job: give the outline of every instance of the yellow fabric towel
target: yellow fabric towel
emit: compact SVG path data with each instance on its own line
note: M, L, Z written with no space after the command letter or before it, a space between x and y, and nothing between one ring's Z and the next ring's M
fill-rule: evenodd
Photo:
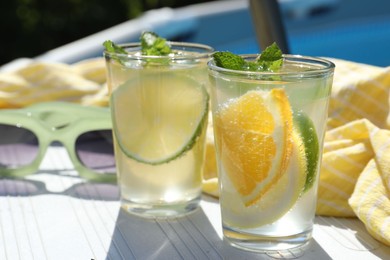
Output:
M336 64L332 94L329 105L329 119L328 124L329 128L333 128L339 126L357 119L366 118L380 128L390 128L389 100L390 80L390 67L386 68L381 68L368 65L337 60L333 60Z
M13 108L24 107L34 103L40 102L60 100L90 105L107 105L108 101L107 94L107 87L104 86L106 77L104 60L99 58L85 61L71 65L59 63L47 62L33 62L12 72L4 72L0 73L0 108Z
M370 234L383 243L390 245L390 135L390 131L378 128L369 121L365 119L360 119L331 130L327 132L326 137L324 150L322 167L320 175L317 209L317 214L332 216L357 216L365 225Z
M364 223L369 233L378 240L390 246L390 107L390 67L382 68L339 60L334 60L336 67L334 82L329 109L328 129L325 138L323 158L320 176L317 209L316 213L321 215L351 217L356 216Z

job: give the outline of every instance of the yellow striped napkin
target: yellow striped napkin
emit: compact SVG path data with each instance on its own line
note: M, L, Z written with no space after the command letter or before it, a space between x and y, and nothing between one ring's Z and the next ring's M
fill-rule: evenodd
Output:
M328 129L325 138L323 159L320 177L317 210L317 214L323 215L348 217L357 216L365 225L371 235L385 244L390 245L390 130L390 67L382 68L340 60L333 60L336 64L336 68L332 93L329 110Z
M317 214L321 215L351 217L356 215L365 225L370 234L385 244L390 245L390 201L389 197L390 187L390 131L378 128L366 119L361 119L353 121L334 129L328 131L326 135L322 166L319 185L317 209Z
M380 128L390 128L389 107L390 71L390 67L383 68L362 64L339 60L333 60L336 65L333 87L329 107L329 119L328 124L329 128L337 127L356 119L366 118Z
M32 62L24 66L13 71L9 71L0 73L0 108L15 108L27 106L34 103L59 100L80 103L87 105L107 105L107 89L104 85L106 80L104 59L92 59L72 65L50 62Z

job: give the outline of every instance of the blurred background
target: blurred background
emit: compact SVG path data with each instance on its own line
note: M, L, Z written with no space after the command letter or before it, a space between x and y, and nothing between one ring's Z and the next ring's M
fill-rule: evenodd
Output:
M238 53L256 52L260 51L256 37L248 0L55 0L14 0L1 2L0 7L3 12L0 18L1 37L0 46L0 65L21 57L43 57L47 60L46 52L58 48L64 53L64 49L59 47L78 42L72 48L81 50L75 57L66 59L56 56L59 61L70 63L83 59L101 55L101 42L108 38L119 42L137 40L140 31L144 29L154 30L162 36L172 40L194 41L212 45L218 50L227 50ZM291 52L297 54L332 57L381 66L390 66L390 53L387 49L387 44L390 40L390 0L278 0L283 22ZM90 44L93 38L96 44ZM89 44L85 38L90 39ZM117 32L113 33L116 26ZM122 25L120 31L118 25Z
M0 10L4 11L0 17L1 38L0 49L0 65L19 57L34 57L46 51L76 40L136 17L140 16L144 12L151 9L156 9L167 6L173 8L192 4L213 1L211 0L54 0L16 0L6 1L0 1Z

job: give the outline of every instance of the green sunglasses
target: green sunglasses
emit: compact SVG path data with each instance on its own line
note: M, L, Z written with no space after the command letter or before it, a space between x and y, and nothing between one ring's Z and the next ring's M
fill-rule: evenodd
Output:
M21 177L37 172L48 147L53 143L60 142L66 149L75 169L81 177L93 181L111 182L116 180L115 161L113 149L112 126L109 108L99 107L88 107L72 103L60 102L39 103L22 109L6 109L0 110L0 177Z

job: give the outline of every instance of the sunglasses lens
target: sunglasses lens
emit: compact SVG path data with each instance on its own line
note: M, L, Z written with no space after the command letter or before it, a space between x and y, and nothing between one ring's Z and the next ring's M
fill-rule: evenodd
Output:
M80 161L87 167L98 173L115 173L115 160L113 148L112 130L98 130L96 131L91 131L83 134L78 137L76 141L76 153Z
M31 164L37 156L39 152L39 145L38 140L35 134L29 130L24 128L17 127L12 125L0 124L0 168L14 169Z

